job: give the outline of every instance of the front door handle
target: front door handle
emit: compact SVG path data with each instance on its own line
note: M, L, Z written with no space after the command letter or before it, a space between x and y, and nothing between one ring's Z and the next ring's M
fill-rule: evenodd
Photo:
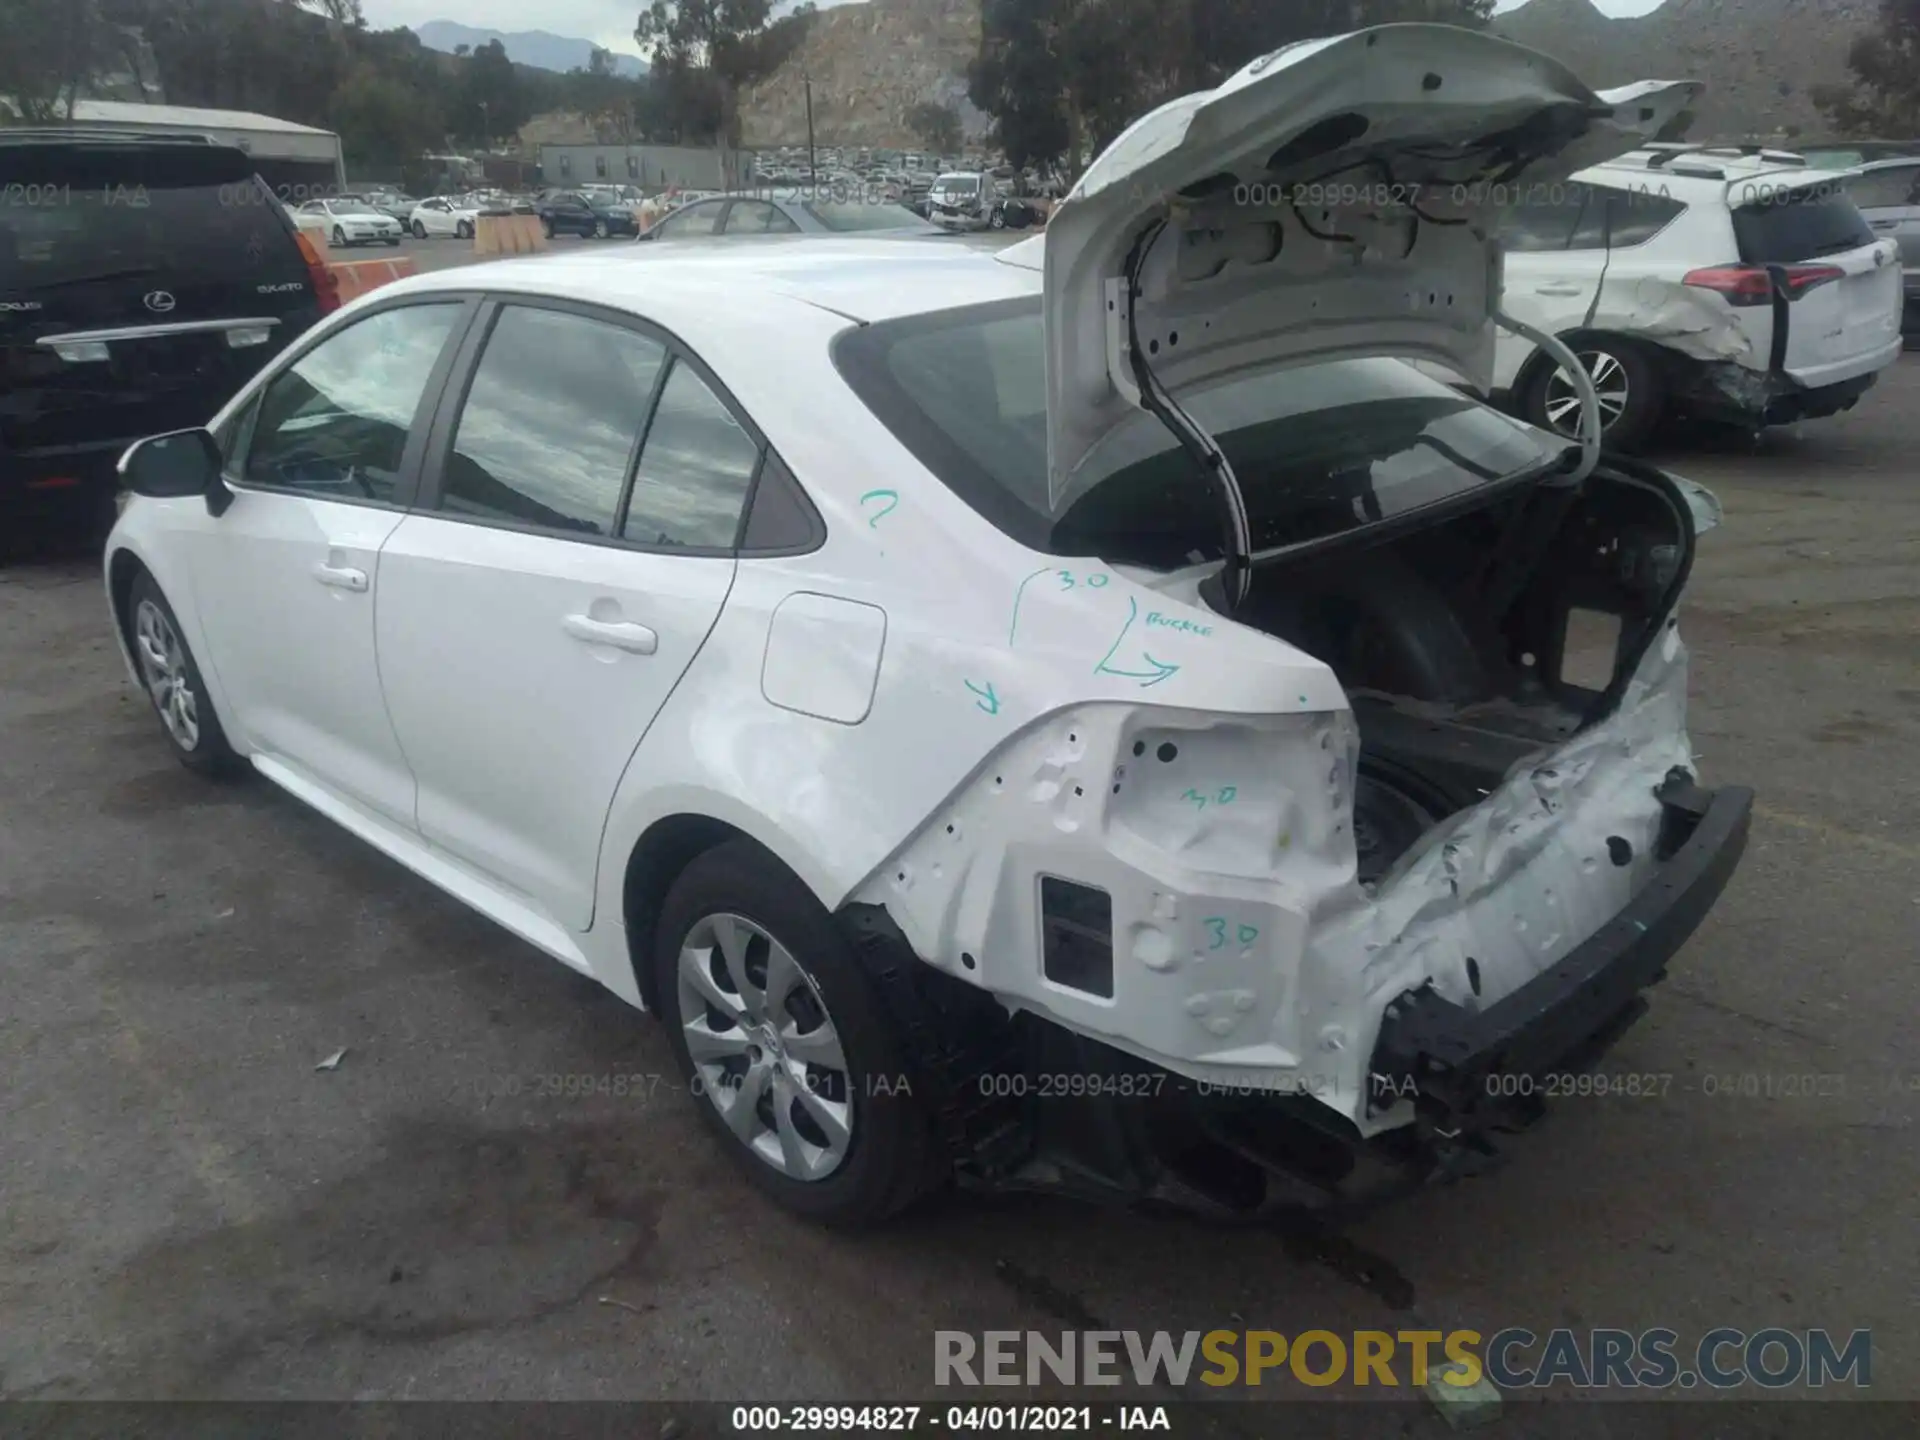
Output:
M1536 287L1536 293L1547 296L1566 297L1576 297L1584 293L1580 286L1554 285L1541 285Z
M369 580L365 571L357 568L337 566L321 563L314 566L313 575L321 584L363 594L369 587Z
M639 655L651 655L657 652L658 638L656 631L637 623L600 621L586 615L567 615L562 622L562 629L570 636L585 643L606 645Z

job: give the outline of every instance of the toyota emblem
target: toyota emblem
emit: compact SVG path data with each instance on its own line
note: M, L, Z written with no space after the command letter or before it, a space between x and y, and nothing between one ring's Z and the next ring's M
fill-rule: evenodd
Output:
M144 305L151 311L158 314L164 314L173 311L176 305L175 297L162 289L147 293L143 298Z

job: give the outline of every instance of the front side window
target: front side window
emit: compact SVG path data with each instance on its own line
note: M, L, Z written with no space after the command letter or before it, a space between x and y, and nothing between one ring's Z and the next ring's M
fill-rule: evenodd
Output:
M392 503L409 433L429 378L462 308L456 302L414 305L378 312L331 335L265 387L245 462L244 479L250 485L298 491L320 497Z
M463 403L441 485L440 508L449 513L581 535L613 536L629 466L667 350L659 342L624 327L578 315L510 305L499 314Z
M693 368L678 362L671 372L646 437L623 532L625 538L648 546L729 549L735 545L745 504L760 457L760 447Z
M1059 507L1049 500L1043 321L1037 304L1021 302L960 309L852 330L835 347L835 362L856 393L930 470L1000 528L1033 548L1167 568L1221 554L1217 509L1207 480L1160 422L1143 413L1113 433L1090 456ZM1256 552L1326 540L1551 465L1565 453L1565 444L1393 359L1361 359L1254 372L1184 398L1184 407L1223 445L1242 483Z

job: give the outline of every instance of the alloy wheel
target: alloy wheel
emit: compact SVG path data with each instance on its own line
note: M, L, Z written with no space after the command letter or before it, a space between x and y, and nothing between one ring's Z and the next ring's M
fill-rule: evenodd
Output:
M150 600L142 600L135 614L136 648L142 675L158 712L170 735L183 750L194 751L200 742L200 727L196 696L187 669L184 649L168 615Z
M1578 359L1591 376L1599 406L1603 431L1611 428L1626 410L1632 396L1627 368L1617 357L1605 351L1575 352ZM1563 369L1556 367L1548 379L1544 400L1545 413L1550 425L1563 434L1575 434L1579 427L1580 399L1571 379Z
M696 1084L733 1135L761 1161L790 1179L821 1181L837 1171L846 1159L854 1128L853 1080L838 1031L815 983L784 945L753 920L723 912L700 919L684 937L677 966L678 1010Z

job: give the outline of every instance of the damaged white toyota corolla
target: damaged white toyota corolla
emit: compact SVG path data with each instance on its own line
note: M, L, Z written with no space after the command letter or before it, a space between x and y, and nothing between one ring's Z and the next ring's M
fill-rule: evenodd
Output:
M848 1221L884 1216L946 1178L1239 1211L1330 1205L1484 1163L1493 1133L1531 1119L1532 1077L1585 1065L1620 1032L1725 884L1744 847L1751 795L1700 789L1692 771L1677 604L1714 502L1696 487L1512 420L1404 361L1489 381L1502 266L1473 182L1558 177L1635 146L1687 103L1692 86L1651 84L1600 96L1544 56L1458 29L1406 25L1291 47L1139 122L1087 173L1040 241L1000 255L896 241L794 241L497 263L396 282L317 326L202 431L142 442L121 463L132 497L108 545L108 592L129 662L188 764L250 766L553 956L662 1016L697 1106L753 1178L797 1211Z

